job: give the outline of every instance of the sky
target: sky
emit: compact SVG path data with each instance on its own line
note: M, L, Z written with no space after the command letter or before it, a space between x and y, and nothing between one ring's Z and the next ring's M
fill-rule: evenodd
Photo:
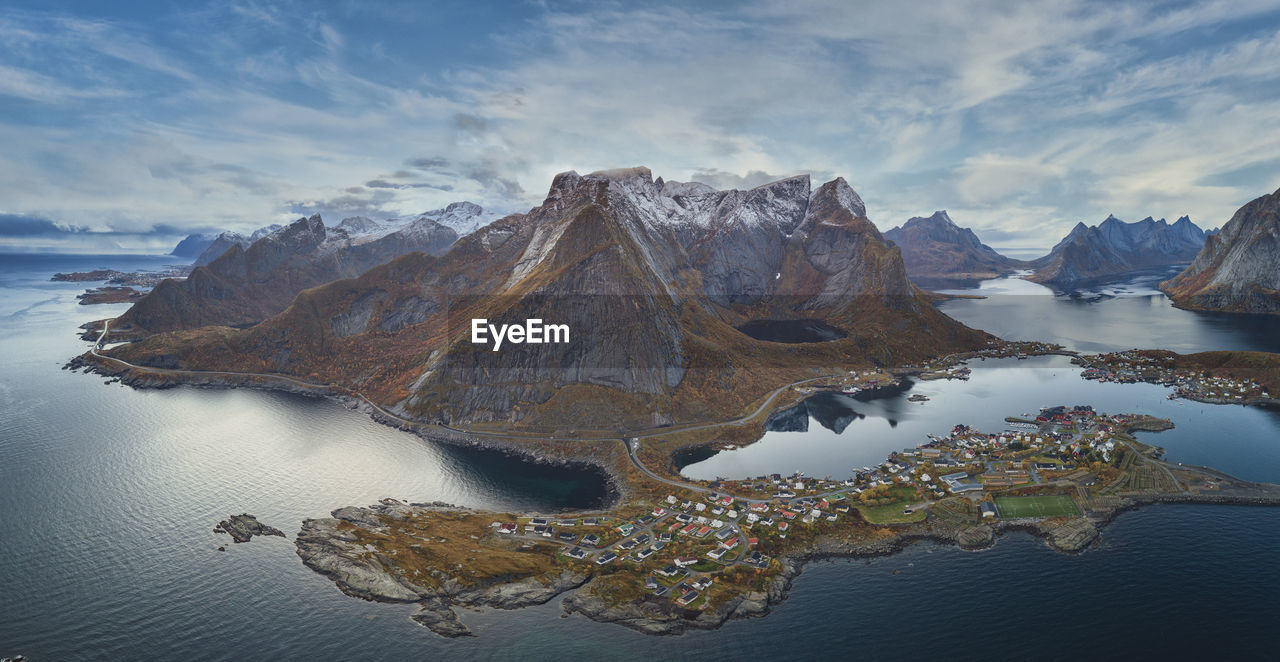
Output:
M541 202L555 173L644 165L666 179L702 181L720 188L743 188L806 171L819 183L843 175L866 201L869 216L882 231L941 208L997 248L1045 250L1079 221L1189 216L1204 228L1220 226L1243 203L1280 188L1280 1L1137 2L1068 0L897 2L493 2L439 0L431 2L12 2L0 5L0 251L165 252L187 232L246 231L318 212L331 224L347 216L402 217L465 199L502 212L523 211Z

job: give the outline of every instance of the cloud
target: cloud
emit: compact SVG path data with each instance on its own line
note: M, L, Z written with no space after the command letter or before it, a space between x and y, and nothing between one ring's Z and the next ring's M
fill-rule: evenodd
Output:
M61 225L47 219L19 214L6 214L0 213L0 236L15 237L40 236L53 236L66 233L84 232L84 229L73 226Z
M690 176L691 181L704 183L717 189L736 189L745 190L776 181L801 173L791 173L787 175L777 175L758 170L749 171L744 174L740 175L715 169L700 169L694 171Z
M305 213L401 215L467 198L489 208L512 209L535 203L556 172L643 164L667 179L704 181L716 187L746 188L794 173L812 172L817 182L841 174L855 185L881 226L944 207L960 222L1048 243L1077 220L1190 214L1217 225L1246 200L1280 185L1280 69L1280 10L1273 1L1143 2L965 0L911 3L748 2L725 8L609 3L565 7L532 3L505 6L482 21L457 20L450 6L367 9L344 3L321 6L242 1L187 5L101 20L57 10L0 10L0 95L13 101L0 110L0 196L9 212L103 232L144 232L155 226L250 229Z

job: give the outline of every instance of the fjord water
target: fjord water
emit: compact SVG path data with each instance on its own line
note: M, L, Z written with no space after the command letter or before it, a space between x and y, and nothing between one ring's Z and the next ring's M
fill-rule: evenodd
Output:
M53 271L162 266L169 258L0 257L0 404L0 656L23 653L34 659L593 659L636 656L687 657L867 658L1039 659L1273 655L1280 638L1273 626L1280 604L1280 574L1273 557L1280 540L1280 510L1236 507L1159 507L1126 514L1105 531L1103 546L1076 557L1061 556L1026 536L1009 537L982 554L923 544L890 558L816 564L801 575L789 600L764 619L734 622L720 630L659 639L561 614L558 600L528 610L461 614L478 637L444 640L408 620L411 607L368 603L342 595L324 578L302 566L289 540L271 537L236 546L209 530L225 515L247 511L293 536L301 519L387 496L503 509L587 507L604 496L598 476L441 447L382 425L332 402L277 393L185 389L136 391L59 367L89 346L74 335L80 323L120 313L122 306L76 306L81 284L47 282ZM1037 398L1073 403L1080 380L1056 364L1027 362L975 373L974 381L922 384L915 389L953 389L922 405L884 399L850 404L867 418L850 422L845 434L878 424L877 432L838 440L843 445L902 448L887 420L943 433L952 422L996 420ZM1212 464L1247 477L1277 480L1274 419L1260 410L1172 403L1178 430L1150 436L1178 459ZM1202 438L1175 439L1203 416ZM966 387L978 394L957 410L945 401L966 396ZM1143 404L1163 402L1155 391L1131 397ZM786 457L769 471L794 471L794 460ZM1116 386L1104 399L1146 388ZM1037 382L1045 384L1027 397L1014 393ZM828 466L841 467L854 459L836 454ZM842 414L822 411L826 423ZM995 379L1006 368L1016 376Z

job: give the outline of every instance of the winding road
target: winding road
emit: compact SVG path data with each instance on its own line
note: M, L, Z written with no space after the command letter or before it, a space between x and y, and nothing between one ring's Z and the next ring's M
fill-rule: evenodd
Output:
M519 435L476 431L412 420L388 411L361 393L336 384L316 384L280 374L162 368L138 365L101 353L109 331L110 320L105 320L100 335L89 352L96 358L130 369L158 374L273 379L303 388L344 393L357 398L385 417L416 428L433 427L461 434L487 438L528 441L532 437ZM772 391L754 411L747 415L727 421L703 423L687 427L665 428L639 433L628 438L608 438L588 439L541 436L536 438L554 441L572 442L589 441L618 441L624 445L629 459L633 465L651 479L672 486L704 493L713 491L704 486L659 475L643 465L636 454L639 439L744 424L762 414L784 392L799 385L831 379L837 375L828 375L801 380L784 385ZM742 497L746 501L762 501Z

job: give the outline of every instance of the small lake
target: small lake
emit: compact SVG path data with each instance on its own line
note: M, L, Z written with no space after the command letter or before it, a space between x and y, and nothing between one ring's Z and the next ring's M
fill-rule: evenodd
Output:
M782 343L798 343L827 342L846 337L848 332L816 319L781 320L753 320L735 328L750 337L759 340Z

